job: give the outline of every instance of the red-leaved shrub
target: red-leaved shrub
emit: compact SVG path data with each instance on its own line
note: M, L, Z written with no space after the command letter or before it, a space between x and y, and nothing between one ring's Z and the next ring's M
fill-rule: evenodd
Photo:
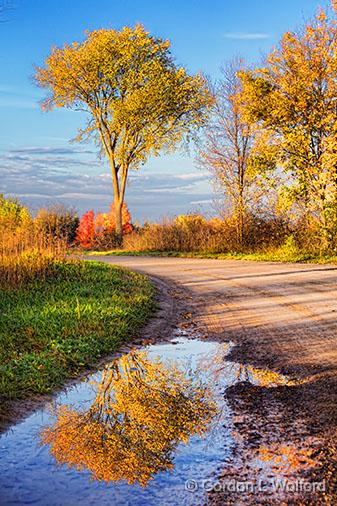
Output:
M90 210L81 217L77 231L76 237L80 244L84 248L89 248L93 246L95 239L95 230L94 211Z
M115 247L117 243L115 231L116 227L115 212L115 207L113 202L108 213L97 213L96 218L93 211L89 211L82 216L77 232L77 238L82 248L88 248L97 247L104 248ZM131 222L131 215L127 207L126 203L124 203L122 209L122 215L123 235L130 234L134 229L134 228Z

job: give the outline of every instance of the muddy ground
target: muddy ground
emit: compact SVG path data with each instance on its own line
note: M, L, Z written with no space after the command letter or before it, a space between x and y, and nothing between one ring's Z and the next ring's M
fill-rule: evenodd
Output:
M233 432L236 442L233 456L214 476L214 481L207 483L209 503L214 504L337 504L336 462L337 407L337 266L329 266L170 258L132 257L100 257L100 260L132 268L173 284L170 293L176 301L176 307L185 308L181 325L192 325L205 339L234 342L236 346L231 351L230 359L248 366L274 371L288 376L293 382L270 387L256 386L245 380L227 390L227 397L233 412Z

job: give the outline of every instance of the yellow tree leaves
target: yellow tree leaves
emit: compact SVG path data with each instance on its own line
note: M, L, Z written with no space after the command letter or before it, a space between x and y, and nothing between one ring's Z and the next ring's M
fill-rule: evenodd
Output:
M322 227L326 228L326 209L336 200L337 168L337 112L336 108L337 86L336 76L337 66L337 21L330 18L321 10L313 20L297 33L289 32L284 35L279 46L268 57L264 67L240 74L244 88L245 113L249 121L259 124L267 133L268 144L272 146L271 150L276 164L285 168L295 179L298 189L297 194L300 198L307 194L313 212L319 213Z
M187 442L193 434L203 434L216 412L215 405L207 388L199 380L187 378L180 369L171 364L168 368L158 359L151 362L145 352L131 352L110 365L104 372L102 380L97 386L97 397L89 409L81 412L65 406L59 407L55 425L46 428L42 433L42 443L50 445L50 451L59 463L66 464L79 470L88 469L94 479L108 481L125 480L129 483L137 482L144 486L158 472L172 469L174 451L180 442Z
M122 234L122 220L121 216L127 177L129 169L138 169L150 155L158 155L161 149L171 150L195 129L202 125L212 99L204 79L200 74L192 76L187 74L184 68L176 65L170 52L170 42L153 37L139 24L133 28L125 27L120 31L102 29L86 33L86 39L80 43L76 42L61 48L53 48L43 67L36 68L36 80L38 85L48 90L49 94L43 104L43 108L64 107L84 110L90 114L87 126L79 132L78 141L93 136L110 163L116 210L116 232Z

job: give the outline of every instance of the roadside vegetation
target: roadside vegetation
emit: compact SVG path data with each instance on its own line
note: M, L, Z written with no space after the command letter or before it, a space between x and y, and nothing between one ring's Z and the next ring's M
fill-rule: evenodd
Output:
M233 252L225 253L209 253L187 252L167 251L145 250L141 251L123 250L119 249L104 251L95 251L86 253L93 256L140 256L190 258L201 258L224 260L233 260L265 262L295 263L333 264L337 263L337 256L321 255L317 255L305 253L298 253L288 252L281 248L273 252L265 253L237 253Z
M124 237L123 248L99 248L94 245L85 252L92 255L142 255L211 258L264 261L329 263L337 261L337 257L334 247L327 251L321 248L319 232L316 228L305 228L301 222L293 223L285 217L275 217L265 218L252 216L250 220L245 220L245 242L238 244L236 224L235 218L229 217L225 219L215 218L206 220L202 215L180 215L176 218L159 223L147 224L141 227L135 227L131 233Z
M114 351L124 341L148 318L154 306L152 285L146 277L126 270L93 262L83 262L71 259L66 255L67 242L64 233L50 235L41 229L41 213L34 220L26 208L16 201L2 198L0 204L0 316L0 393L2 416L6 415L8 401L50 392L64 382L66 378L75 377L81 369L94 365L99 358Z

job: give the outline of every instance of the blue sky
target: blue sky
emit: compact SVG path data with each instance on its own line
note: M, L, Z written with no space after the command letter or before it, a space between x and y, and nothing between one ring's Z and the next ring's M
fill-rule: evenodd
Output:
M313 15L319 5L327 5L316 0L217 0L213 1L173 0L14 0L15 8L6 14L6 22L0 24L0 193L15 195L34 208L57 201L76 208L81 212L90 209L104 211L112 199L111 183L107 163L97 158L94 146L69 144L84 120L81 113L61 110L45 113L41 112L38 103L44 94L35 87L32 77L34 64L41 64L52 46L83 39L83 31L103 27L119 28L141 22L153 34L170 39L177 62L186 66L190 72L202 71L212 77L218 77L221 64L240 53L249 62L256 62L276 44L284 31L296 28ZM212 190L206 173L197 168L191 151L152 159L138 172L133 174L128 185L126 198L134 218L142 221L197 210L212 212Z

